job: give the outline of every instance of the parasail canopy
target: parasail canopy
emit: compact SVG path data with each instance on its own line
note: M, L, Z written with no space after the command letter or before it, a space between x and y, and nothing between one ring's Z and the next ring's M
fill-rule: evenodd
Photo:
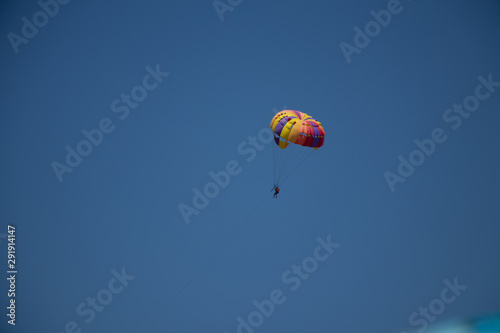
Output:
M302 112L294 110L282 110L275 115L272 120L270 125L273 131L276 144L281 148L284 149L291 143L312 148L317 149L323 145L324 141L325 132L320 122L314 119L310 116Z

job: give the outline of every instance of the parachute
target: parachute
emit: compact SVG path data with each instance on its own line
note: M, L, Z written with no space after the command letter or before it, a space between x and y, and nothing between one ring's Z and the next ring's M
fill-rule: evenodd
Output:
M282 110L275 115L272 120L270 126L273 132L276 145L273 151L274 171L274 183L275 187L282 184L311 156L314 151L323 146L324 142L325 131L320 122L305 113L294 110Z

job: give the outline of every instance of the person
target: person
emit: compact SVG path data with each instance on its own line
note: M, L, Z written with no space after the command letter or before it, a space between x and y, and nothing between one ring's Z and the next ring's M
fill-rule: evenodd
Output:
M280 190L279 187L275 187L275 191L273 197L273 198L277 198L277 194L278 195Z

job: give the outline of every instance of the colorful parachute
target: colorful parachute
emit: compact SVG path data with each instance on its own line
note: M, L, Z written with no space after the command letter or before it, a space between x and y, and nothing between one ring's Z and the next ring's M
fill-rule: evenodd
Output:
M275 115L272 120L270 126L273 132L276 146L273 152L274 156L274 182L275 186L281 185L310 157L312 152L323 146L324 140L325 132L320 122L306 114L295 110L282 110Z
M274 134L276 143L280 148L284 149L291 143L297 144L303 146L310 147L317 149L323 145L325 133L321 123L304 113L293 110L284 110L279 112L274 116L270 125Z

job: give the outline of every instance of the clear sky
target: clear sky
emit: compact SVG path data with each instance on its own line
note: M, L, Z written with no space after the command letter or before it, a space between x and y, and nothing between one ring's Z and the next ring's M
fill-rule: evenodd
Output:
M16 227L16 327L7 323L8 281L0 282L0 332L298 332L397 332L421 329L433 322L494 312L500 309L499 223L500 73L500 4L493 0L463 1L401 0L276 1L246 0L196 1L32 1L1 3L0 128L1 179L0 252L2 276L7 276L7 224ZM283 185L278 199L272 199L274 143L266 140L272 114L284 108L306 112L322 123L326 131L325 144ZM207 186L210 198L195 196ZM209 175L219 174L219 187ZM190 211L184 219L180 207Z

